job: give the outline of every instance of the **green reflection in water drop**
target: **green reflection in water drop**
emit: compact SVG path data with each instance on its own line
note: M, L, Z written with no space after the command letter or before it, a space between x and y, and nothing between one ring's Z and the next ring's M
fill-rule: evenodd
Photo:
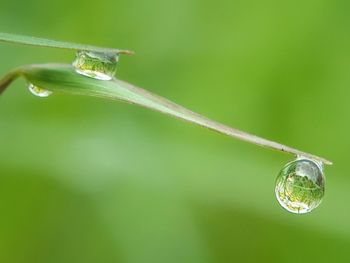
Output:
M76 55L76 60L72 63L78 73L95 79L104 80L111 80L114 76L116 71L118 59L118 54L112 53L108 53L85 51L78 51Z
M28 88L32 94L38 97L47 97L51 95L52 93L52 92L41 88L34 85L30 83L28 87Z
M302 157L285 165L278 175L276 180L275 193L278 201L283 208L292 213L302 214L310 212L320 204L323 198L325 189L325 181L322 164L312 160L306 159Z

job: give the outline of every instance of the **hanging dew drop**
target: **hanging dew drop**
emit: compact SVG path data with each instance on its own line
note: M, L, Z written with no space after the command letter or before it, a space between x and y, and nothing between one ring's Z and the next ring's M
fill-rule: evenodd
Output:
M114 53L108 53L85 51L77 51L76 58L73 64L77 73L96 79L101 80L111 80L114 76L116 71L118 59L118 54Z
M40 97L47 97L51 95L52 93L52 92L41 88L34 85L30 83L28 87L29 91L34 95Z
M302 157L298 157L297 159L285 165L278 175L276 181L275 191L276 197L281 206L288 211L293 213L302 214L310 212L314 209L319 206L323 198L325 189L325 178L323 172L323 167L322 163Z

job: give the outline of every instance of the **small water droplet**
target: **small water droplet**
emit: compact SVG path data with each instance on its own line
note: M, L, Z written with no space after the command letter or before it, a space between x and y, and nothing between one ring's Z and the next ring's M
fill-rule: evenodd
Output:
M51 95L52 93L52 92L41 88L34 85L30 83L28 87L28 88L32 94L36 95L34 96L43 97L47 97Z
M276 197L281 206L288 211L293 213L302 214L310 212L320 204L323 198L325 189L325 180L323 172L323 164L303 157L298 157L297 159L285 165L278 175L276 181L275 191Z
M96 79L101 80L110 80L114 77L116 70L118 59L118 54L112 53L108 53L85 51L78 51L76 55L76 59L73 63L77 73Z

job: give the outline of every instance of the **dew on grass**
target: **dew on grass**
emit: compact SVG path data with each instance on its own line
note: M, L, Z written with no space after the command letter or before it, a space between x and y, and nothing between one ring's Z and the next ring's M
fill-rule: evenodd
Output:
M114 53L109 53L86 51L81 51L81 50L76 53L76 58L73 63L73 65L75 68L76 72L82 75L90 77L95 79L102 80L111 80L114 76L116 71L118 59L118 54Z
M53 93L50 91L46 90L34 85L31 82L28 87L29 91L34 95L40 97L47 97L51 95Z
M323 172L323 164L316 161L301 157L298 157L297 159L285 165L278 175L276 181L275 191L276 197L280 205L288 211L297 214L302 214L310 212L314 209L319 206L323 198L325 189L325 178Z

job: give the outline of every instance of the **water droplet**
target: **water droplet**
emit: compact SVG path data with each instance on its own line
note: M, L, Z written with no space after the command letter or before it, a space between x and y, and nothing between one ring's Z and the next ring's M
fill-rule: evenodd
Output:
M311 212L314 209L320 204L323 198L325 189L325 180L323 172L323 164L316 161L301 157L298 157L297 159L285 165L277 177L276 181L275 192L277 199L281 206L290 212L300 214Z
M34 96L43 97L47 97L51 95L52 93L52 92L41 88L34 85L30 83L28 87L28 88L32 94L36 95Z
M78 51L76 55L76 59L73 63L77 73L96 79L101 80L110 80L114 77L116 70L118 59L118 54L112 53L108 53L85 51Z

